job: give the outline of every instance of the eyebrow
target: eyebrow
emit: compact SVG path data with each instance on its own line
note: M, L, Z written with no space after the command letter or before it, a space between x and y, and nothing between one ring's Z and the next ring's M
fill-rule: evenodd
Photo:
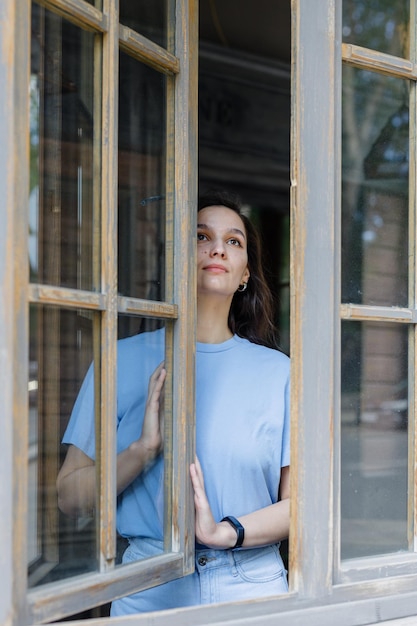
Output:
M237 234L241 236L246 240L246 236L245 235L240 229L236 228L230 228L227 232L227 233L232 234ZM211 227L206 224L202 223L198 223L200 224L197 224L197 228L209 230L211 230Z

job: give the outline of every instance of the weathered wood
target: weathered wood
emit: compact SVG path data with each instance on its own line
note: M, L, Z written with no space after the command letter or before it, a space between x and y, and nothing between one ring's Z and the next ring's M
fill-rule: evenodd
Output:
M173 451L173 517L172 540L173 549L184 553L184 574L194 570L194 504L191 483L189 477L189 467L195 456L195 378L196 304L196 259L195 238L197 215L198 126L197 122L198 98L198 6L197 0L177 0L175 26L175 54L180 59L181 71L175 80L175 147L174 222L173 227L175 247L173 272L174 300L178 305L178 321L174 324L173 383L174 396L173 401L174 438Z
M344 320L360 320L365 321L369 320L386 322L409 323L415 323L417 320L417 310L399 307L392 307L365 305L344 304L340 304L340 317Z
M104 604L110 597L114 598L125 595L135 591L166 582L174 577L180 576L182 571L182 555L171 553L153 557L119 567L105 573L96 573L86 574L52 584L42 586L30 591L28 597L30 609L30 623L37 624L51 621L62 616L64 609L66 614L82 611L94 605Z
M341 26L340 3L331 1L292 0L292 48L293 52L291 150L291 412L292 419L291 440L291 496L290 575L291 587L299 592L301 598L322 597L331 593L333 574L334 519L333 501L334 443L333 438L335 395L335 347L338 341L334 275L337 267L337 216L340 211L340 199L337 182L340 178L340 162L339 158L341 71L338 33Z
M101 216L99 249L101 253L101 284L106 297L106 310L101 319L101 328L96 330L94 340L95 373L96 401L95 407L96 441L96 466L98 490L96 503L98 542L98 561L101 572L113 568L116 554L116 456L115 417L117 413L117 360L117 291L118 287L117 272L117 244L118 168L117 163L118 141L118 71L119 61L118 38L118 2L113 0L103 0L103 10L108 16L109 30L103 41L102 79L100 92L94 95L102 104L101 119L101 172L96 172L96 176L101 176Z
M175 237L174 232L175 210L174 198L175 180L175 88L176 76L167 76L166 83L165 157L165 298L171 302L175 302L174 279ZM173 432L174 426L173 403L174 390L173 385L174 339L173 324L165 324L165 362L168 375L165 381L164 454L165 463L164 484L164 550L170 552L173 546L174 506L173 459L174 436ZM175 56L176 46L175 19L176 7L176 0L168 0L166 4L167 16L167 51ZM176 319L178 316L178 306L175 305Z
M27 191L29 187L28 138L28 91L27 78L29 74L30 11L29 2L20 0L5 0L0 7L0 79L2 86L2 96L0 102L0 221L2 225L0 232L0 376L2 447L0 456L1 498L0 533L4 542L0 553L0 569L2 573L2 583L0 587L0 623L9 626L22 615L25 601L26 585L26 556L27 552L26 529L27 489L26 485L27 465L28 408L26 395L28 366L27 362L28 320L26 294L28 270L26 249L27 243Z
M1 327L14 329L0 338L0 382L6 426L0 464L1 475L14 477L3 484L0 528L4 539L0 562L4 575L0 593L0 623L7 625L47 622L149 585L158 584L193 569L192 499L187 470L194 451L194 407L195 275L188 270L194 266L197 142L197 53L197 1L179 0L175 22L177 47L169 52L182 68L175 81L169 75L168 108L176 123L167 126L171 144L167 152L167 170L176 164L175 183L168 173L167 230L172 284L167 290L169 304L117 297L116 215L117 199L117 72L118 45L117 2L105 1L106 22L78 0L42 2L78 24L103 32L103 65L97 77L95 102L104 102L95 142L103 152L95 160L95 169L102 181L100 190L101 232L96 241L95 282L103 286L102 294L40 285L27 286L27 179L28 70L29 4L26 0L2 0L0 38L3 43L0 72L5 94L5 114L0 117L0 136L2 140L0 185L3 244L0 248L0 270L12 268L2 283ZM345 626L376 623L402 616L398 623L406 624L417 609L417 565L415 553L397 554L339 563L338 502L339 484L336 477L341 463L333 451L333 427L337 432L339 323L340 318L416 324L416 308L340 306L339 272L340 168L339 156L340 134L340 3L335 0L292 0L293 25L292 226L292 373L293 379L291 584L294 591L279 598L186 609L114 619L114 625L141 624L178 626L214 624L270 626L274 625ZM97 397L102 396L97 412L100 490L98 499L100 572L40 587L27 593L26 570L27 438L27 302L100 311L103 322L95 325L95 360L101 364L97 369ZM178 552L114 569L115 458L114 429L117 316L121 311L178 321L168 325L168 352L174 374L168 396L173 395L172 446L172 469L167 472L168 488L172 487L172 527L167 529L169 544ZM365 53L356 47L346 62L409 79L408 66L391 57ZM415 172L416 85L412 86L411 163ZM164 72L165 54L154 57L153 47L142 41L148 62ZM415 176L410 204L412 250L415 257ZM412 0L412 58L415 63L415 1ZM409 466L414 468L415 442L413 438ZM414 282L416 273L414 256L409 266ZM108 623L105 618L90 621L91 625ZM416 305L414 284L410 300ZM12 471L12 450L16 461Z
M69 20L73 23L81 27L91 30L101 32L106 32L108 28L108 17L106 13L98 10L95 6L79 0L38 0L39 4Z
M398 77L417 79L417 69L416 64L409 60L397 57L378 51L369 49L351 44L342 43L342 57L345 62L360 68Z
M414 552L404 553L388 554L371 557L345 560L341 565L337 582L346 585L351 582L356 583L363 581L377 580L379 578L387 580L394 578L398 581L398 577L403 576L409 576L417 573L417 556Z
M2 440L2 479L1 533L4 540L1 557L2 581L0 594L5 603L0 602L0 623L5 617L5 623L24 623L26 616L28 532L27 508L28 498L28 451L29 429L27 392L28 386L28 341L29 315L27 303L27 291L29 271L27 254L29 167L29 94L28 86L30 50L30 4L27 0L7 1L1 5L0 33L1 49L1 80L3 85L2 108L0 126L1 148L1 202L6 228L2 228L1 276L8 291L2 295L2 305L6 317L1 320L1 333L5 337L1 352L5 359L0 370L0 378L4 381L0 392L5 394L4 425Z
M126 26L120 24L119 29L120 48L134 57L159 71L169 74L174 75L178 73L180 68L180 63L178 58L160 46Z
M224 626L283 626L335 626L362 626L374 624L390 626L396 622L389 621L396 617L400 619L398 626L403 626L415 623L414 613L417 600L417 592L411 592L387 597L383 595L378 597L354 598L347 595L343 599L331 597L318 599L297 599L293 597L283 596L273 599L264 599L217 606L209 605L181 610L173 610L150 614L114 618L111 623L115 626L131 626L135 624L142 626L207 626L211 625ZM89 620L90 626L106 625L106 619ZM73 626L81 626L82 622L75 621Z
M417 553L417 423L416 419L417 399L417 381L416 370L417 348L417 338L416 325L409 332L408 367L409 374L408 389L408 434L409 438L408 455L408 494L407 503L408 537L409 551ZM417 146L416 142L417 126L417 85L415 81L410 83L409 110L409 137L410 141L409 150L409 185L408 200L409 204L408 269L410 278L409 283L409 303L413 308L413 314L417 308L417 178L415 174L417 170ZM411 0L410 5L409 39L410 57L417 65L417 0ZM413 320L417 323L417 315L413 315ZM414 419L409 418L414 415Z
M36 284L32 283L28 288L28 301L32 304L37 304L50 305L69 308L79 308L91 310L105 310L106 298L104 294L53 286Z
M172 304L147 300L130 298L118 296L118 311L121 313L129 313L164 319L176 319L178 316L178 308L177 304Z

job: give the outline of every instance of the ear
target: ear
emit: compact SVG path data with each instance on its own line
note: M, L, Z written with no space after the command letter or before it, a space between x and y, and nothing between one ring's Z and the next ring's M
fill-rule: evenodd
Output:
M248 282L248 281L250 277L250 272L248 266L246 266L244 273L243 273L241 281L244 282Z

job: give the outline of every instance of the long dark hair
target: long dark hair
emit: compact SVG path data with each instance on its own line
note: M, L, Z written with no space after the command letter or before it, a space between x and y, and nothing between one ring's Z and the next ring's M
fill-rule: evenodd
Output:
M278 334L273 319L273 301L272 294L266 280L262 263L261 243L259 234L255 227L248 217L242 213L242 203L239 195L223 190L209 190L199 197L198 210L211 206L224 206L236 212L240 217L246 230L247 240L248 266L251 275L245 291L235 293L230 308L228 322L231 332L254 343L268 347L278 349Z

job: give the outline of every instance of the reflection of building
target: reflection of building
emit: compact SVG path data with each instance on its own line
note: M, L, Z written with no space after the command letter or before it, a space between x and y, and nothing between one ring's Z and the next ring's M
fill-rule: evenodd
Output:
M409 128L409 116L408 107L402 106L387 121L373 145L364 163L364 171L366 184L364 204L366 208L363 238L364 242L363 263L363 302L404 307L408 301L408 283L407 276L409 253L408 182L409 166L408 140ZM366 407L377 407L391 415L392 425L401 425L407 416L407 335L402 327L393 327L382 332L376 326L365 332L363 339L363 352L370 355L363 376L367 383L369 397L363 399ZM386 299L381 298L381 294L387 294Z
M342 556L363 556L407 548L406 520L407 516L407 434L400 429L407 430L409 409L408 390L408 329L406 325L395 323L395 307L406 307L408 303L409 221L408 182L408 138L409 128L408 109L397 102L403 98L401 83L392 88L391 97L375 112L365 134L366 119L356 129L364 144L355 167L357 180L345 180L345 233L344 300L364 308L365 318L360 322L344 321L342 325L342 421L343 425L342 448ZM356 99L364 98L364 109L375 101L383 84L383 80L375 80L375 93L367 96L364 87L369 79L368 75L355 71ZM348 136L345 141L347 159L350 145L355 139ZM386 318L379 319L377 306L386 311ZM344 107L353 106L348 95ZM391 508L386 506L388 493L392 503Z
M368 305L394 307L407 306L408 296L409 229L408 202L408 143L409 121L408 109L402 106L389 116L369 150L363 162L363 181L347 183L352 188L347 196L356 199L354 217L355 225L345 245L347 249L351 246L355 253L353 263L346 262L344 276L347 301ZM346 361L346 376L351 377L350 390L356 385L356 393L360 393L360 405L358 409L361 420L389 419L393 428L404 421L404 409L407 405L407 332L402 326L368 322L356 336L351 336L349 350L346 345L346 356L351 362ZM380 119L385 119L381 110Z

